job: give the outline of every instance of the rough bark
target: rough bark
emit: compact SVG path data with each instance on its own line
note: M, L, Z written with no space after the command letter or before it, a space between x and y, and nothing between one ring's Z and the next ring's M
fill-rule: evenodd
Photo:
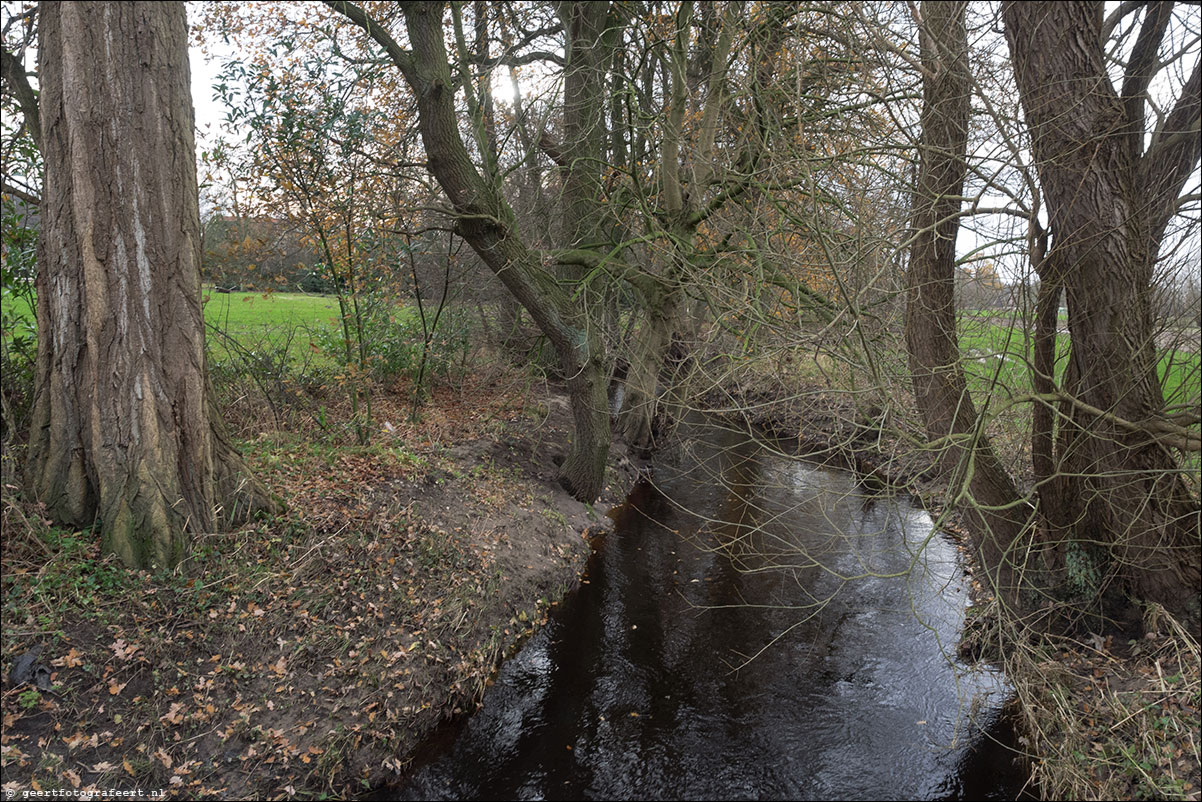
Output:
M185 555L189 535L242 519L253 509L276 506L250 475L220 428L207 383L200 299L201 238L187 51L187 25L183 3L138 2L48 3L42 4L39 52L45 179L37 279L37 380L26 478L30 491L60 523L81 527L99 523L103 545L132 567L172 567Z
M1046 397L1054 392L1055 351L1060 301L1062 294L1061 279L1050 270L1045 269L1040 272L1041 281L1036 305L1035 328L1032 346L1033 356L1032 384L1035 394ZM1055 479L1054 456L1054 438L1055 428L1054 407L1050 399L1034 406L1032 413L1032 466L1038 493L1050 503L1055 503L1056 492L1047 485Z
M1101 3L1058 3L1005 3L1002 15L1048 215L1052 252L1066 291L1071 352L1060 391L1065 400L1053 457L1054 478L1042 508L1060 538L1077 543L1101 543L1104 558L1135 596L1179 610L1196 605L1202 569L1197 503L1184 483L1180 458L1166 443L1165 403L1158 376L1151 286L1159 247L1183 184L1199 161L1199 69L1187 81L1180 99L1144 153L1144 96L1172 4L1150 4L1128 66L1121 97L1106 76Z
M636 334L630 350L629 369L625 382L625 394L619 422L619 436L639 453L647 454L654 448L656 439L656 417L661 414L660 401L661 376L672 339L679 327L681 289L677 286L653 294L646 302L645 318Z
M599 246L602 238L606 216L601 208L601 176L606 135L604 120L605 78L609 55L603 39L609 12L609 2L560 2L559 12L568 40L568 64L564 71L563 138L563 155L566 162L563 192L563 247L575 248Z
M6 50L0 48L0 74L17 101L30 134L36 146L41 149L41 125L36 91L32 87L27 77L24 64L20 58Z
M960 365L954 305L955 244L965 175L971 80L968 64L964 2L928 2L921 5L921 56L924 68L924 91L918 173L913 212L913 238L907 275L906 339L917 402L930 438L939 444L940 461L951 478L959 506L967 520L978 556L996 592L1011 603L1017 603L1020 561L1018 548L1031 514L984 435Z

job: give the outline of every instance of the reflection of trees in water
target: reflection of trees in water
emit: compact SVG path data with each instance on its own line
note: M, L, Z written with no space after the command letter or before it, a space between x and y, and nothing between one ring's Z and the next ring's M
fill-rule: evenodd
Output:
M826 469L807 459L783 451L780 443L753 432L739 431L711 418L686 429L672 475L658 487L680 512L697 520L693 543L705 549L722 549L743 571L784 570L824 567L841 575L825 557L855 549L853 544L883 534L892 506L879 506L884 494L867 488L852 475ZM719 488L723 491L716 504L710 498L708 504L691 492L694 487ZM865 562L864 576L880 573Z
M960 600L939 598L940 578L923 570L914 577L924 592L905 589L912 548L932 553L937 568L950 549L939 541L922 542L930 520L909 513L905 502L866 496L851 476L774 452L768 444L712 419L689 421L657 467L654 485L643 485L616 517L617 529L595 556L588 583L552 620L537 658L520 659L522 674L512 683L502 673L498 711L520 711L525 732L499 746L487 733L511 731L485 721L478 730L487 737L443 770L455 781L482 765L493 775L469 794L454 789L445 796L517 796L520 789L548 796L735 797L754 788L756 795L807 798L866 796L873 792L935 798L973 769L966 751L973 697L1002 688L996 675L959 676L944 651L958 632ZM992 701L979 711L988 720Z
M907 600L911 595L930 596L929 591L910 588L912 572L920 585L931 581L924 551L934 529L924 514L913 521L905 503L870 490L849 473L827 469L784 450L780 442L713 417L696 416L681 427L657 473L656 488L662 495L664 526L679 533L685 547L698 556L682 556L682 562L705 563L704 576L691 576L689 584L704 587L686 595L689 605L704 611L750 609L746 624L760 633L751 649L732 664L744 665L799 628L822 640L824 610L839 594L857 593L856 585L886 582L895 585L894 598L921 616L920 607ZM953 563L942 568L941 575L958 571Z

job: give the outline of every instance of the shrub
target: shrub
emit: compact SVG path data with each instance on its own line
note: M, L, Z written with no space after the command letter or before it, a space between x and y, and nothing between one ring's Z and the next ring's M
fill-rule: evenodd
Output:
M34 318L34 299L33 278L36 271L36 250L37 230L31 225L29 208L6 195L0 215L0 241L3 257L0 263L0 383L0 436L6 446L16 438L23 437L28 428L34 388L34 364L36 353L36 324Z
M29 427L35 379L36 330L27 319L12 315L6 311L0 314L0 409L0 437L6 445L16 439L23 438Z
M242 400L260 399L265 402L277 429L292 413L301 412L313 416L311 399L329 382L329 377L321 367L315 364L308 349L292 348L302 329L296 326L286 326L264 331L256 336L243 335L237 339L215 326L209 325L206 345L210 379L219 401L224 407Z
M404 377L423 391L433 380L450 378L457 369L461 369L469 349L471 318L464 310L445 309L439 317L437 328L427 337L416 309L388 303L378 303L371 306L363 321L367 371L373 380L385 383ZM345 361L345 350L341 330L331 328L314 333L314 340L326 355L339 362Z
M329 294L335 291L335 285L329 279L322 270L314 269L308 272L298 283L298 287L302 292L314 294Z

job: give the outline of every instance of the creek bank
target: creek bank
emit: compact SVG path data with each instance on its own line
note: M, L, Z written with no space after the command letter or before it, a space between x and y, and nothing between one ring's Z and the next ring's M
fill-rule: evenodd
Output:
M959 649L962 660L987 658L1002 667L1016 693L1011 709L1015 728L1014 745L1030 761L1032 791L1045 798L1118 799L1160 798L1202 800L1202 756L1197 735L1202 719L1202 658L1198 640L1158 604L1145 607L1142 636L1134 639L1119 630L1046 632L1015 629L975 578L969 582L974 602ZM897 421L883 427L875 409L863 413L843 394L815 385L785 392L744 388L708 394L702 406L732 423L778 440L783 450L854 472L866 487L909 492L958 543L966 574L975 572L975 557L958 514L946 508L948 488L931 454L914 446L926 439L921 429L899 431ZM1029 486L1031 476L1018 477Z
M787 457L736 427L710 417L690 416L659 451L652 480L641 485L616 517L617 529L595 553L587 579L518 656L506 663L484 704L446 750L401 788L385 789L377 798L427 799L584 798L891 798L986 798L967 789L991 793L1022 785L1026 775L980 752L977 731L992 722L1002 689L994 672L952 668L944 647L957 640L966 598L952 543L931 535L929 516L904 500L865 495L852 475Z
M859 410L842 394L816 384L785 393L770 390L741 388L711 392L702 398L701 409L729 422L773 439L782 451L831 467L851 471L869 489L909 492L928 509L937 512L942 508L939 500L946 490L933 455L908 445L886 418L886 412L877 408ZM924 436L916 430L905 434L918 438Z
M289 798L321 795L350 796L400 777L416 749L443 721L473 709L505 656L537 630L552 605L577 582L591 550L586 538L610 527L606 509L624 499L636 475L635 464L619 445L612 450L605 494L594 506L575 502L554 480L571 429L566 398L554 388L532 396L519 381L482 377L434 393L421 424L406 424L408 400L403 392L377 398L374 413L386 426L369 447L324 446L308 433L275 432L244 444L251 467L287 502L289 513L231 533L201 537L189 568L165 576L128 571L98 553L98 538L87 532L62 533L41 520L33 506L9 495L4 504L3 762L5 790L42 789L84 794L102 790L162 789L172 798ZM17 659L38 647L54 690L19 687L8 676Z

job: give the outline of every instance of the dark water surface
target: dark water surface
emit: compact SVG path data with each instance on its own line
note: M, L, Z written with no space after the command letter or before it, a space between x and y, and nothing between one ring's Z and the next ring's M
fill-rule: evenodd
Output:
M694 427L657 466L655 485L642 484L616 516L616 531L598 546L585 583L518 655L506 663L480 711L469 719L450 749L389 794L409 799L1014 799L1026 776L999 741L1012 737L1000 713L1007 691L997 672L958 665L953 657L967 599L954 547L934 531L927 514L900 499L865 496L851 475L768 452L740 434Z

